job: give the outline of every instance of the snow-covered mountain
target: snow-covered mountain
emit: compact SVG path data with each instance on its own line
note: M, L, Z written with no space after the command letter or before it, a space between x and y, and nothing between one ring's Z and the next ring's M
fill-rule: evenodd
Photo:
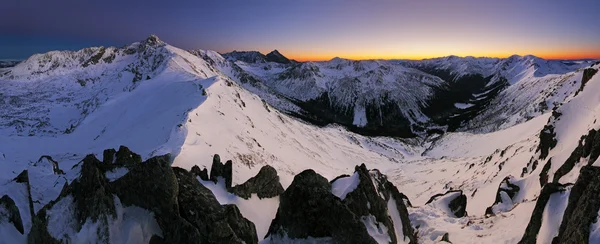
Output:
M600 152L599 96L600 63L547 61L530 56L492 59L450 57L421 61L354 61L337 58L326 62L275 62L253 52L231 55L202 50L184 51L152 37L122 48L98 48L35 55L14 67L0 69L0 208L0 243L149 243L291 243L435 243L443 240L458 243L556 243L597 243L600 239L596 222L600 208L595 200L600 184L597 159ZM409 128L410 138L393 137L400 125ZM426 130L438 132L427 137Z

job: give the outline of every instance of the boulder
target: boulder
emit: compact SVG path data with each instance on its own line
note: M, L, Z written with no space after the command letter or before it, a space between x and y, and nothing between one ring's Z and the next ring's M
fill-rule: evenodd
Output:
M281 195L284 191L284 190L279 180L279 176L277 175L277 171L272 167L268 165L264 165L260 170L257 175L251 178L244 183L236 186L232 188L232 192L237 195L245 199L249 199L254 192L260 198L270 198Z

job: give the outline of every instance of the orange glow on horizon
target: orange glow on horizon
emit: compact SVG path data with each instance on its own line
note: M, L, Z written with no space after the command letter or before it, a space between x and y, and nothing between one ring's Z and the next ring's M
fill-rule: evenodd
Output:
M315 61L313 62L327 61L337 57L352 60L392 60L396 59L403 60L419 60L443 57L453 55L461 57L471 56L476 57L506 58L516 54L521 56L532 55L545 59L552 60L570 60L593 59L600 59L600 51L579 52L563 53L556 53L550 52L535 54L537 53L498 53L476 54L455 54L425 55L399 55L395 54L385 55L358 55L354 54L342 55L344 54L336 55L317 55L311 56L299 54L291 54L286 56L297 61L304 62Z

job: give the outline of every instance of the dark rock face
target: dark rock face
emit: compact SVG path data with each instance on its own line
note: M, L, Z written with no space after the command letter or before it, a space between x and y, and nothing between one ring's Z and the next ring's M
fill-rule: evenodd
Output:
M580 92L583 91L584 88L586 84L598 71L598 70L592 68L588 68L584 70L582 78L581 85L579 89L576 93L575 96Z
M457 192L461 194L455 197L449 202L448 206L454 215L459 218L467 216L466 207L467 203L467 199L465 195L463 194L462 190L450 190L445 193L441 194L437 194L433 196L428 200L426 204L429 204L434 202L435 201L439 200L449 194L452 194Z
M281 195L285 191L280 183L279 178L276 170L272 167L268 165L262 167L256 176L251 178L243 184L236 186L232 188L232 192L237 195L245 199L249 199L253 193L256 193L259 198L269 198Z
M266 61L279 63L284 64L288 64L292 63L291 61L276 50L273 51L269 53L265 56L266 60Z
M114 164L122 166L127 166L125 167L132 166L138 164L142 162L142 159L140 155L134 153L128 148L124 146L120 146L119 150L116 152L115 157Z
M378 222L388 227L388 234L392 240L392 242L396 242L396 236L394 230L392 221L387 212L387 203L386 199L379 195L380 190L384 190L384 184L388 180L377 171L370 172L363 163L361 166L356 166L355 171L358 175L359 179L359 183L356 189L349 193L347 195L343 202L356 216L366 216L371 215L375 217ZM373 178L377 184L375 186L370 175L373 174ZM389 200L389 193L387 197Z
M179 207L179 211L182 217L197 228L202 237L201 243L257 243L258 239L255 227L253 223L243 217L235 205L229 205L221 206L214 196L211 191L198 182L192 174L183 169L177 168L172 168L176 176L179 188L184 190L180 190L178 195Z
M503 180L500 184L498 189L494 203L489 207L486 210L485 214L488 215L494 215L493 206L497 204L503 204L502 193L504 193L509 196L510 199L513 200L520 190L520 187L516 185L511 183L512 177L507 177L503 179Z
M5 195L0 198L0 209L4 209L4 210L7 214L5 217L0 211L0 223L6 221L7 221L13 224L18 231L22 234L24 234L24 229L22 219L18 208L15 203L13 199L6 195Z
M590 137L594 138L595 130L591 130L588 134L581 137L579 141L578 145L567 159L555 173L553 178L553 182L558 183L561 177L569 173L580 160L586 154L586 148L590 151L587 154L591 154L591 150L593 144L592 140L586 139ZM584 143L586 143L585 145L584 147ZM594 162L590 160L592 163Z
M213 160L210 173L210 180L214 182L218 182L218 178L221 177L225 180L225 185L228 190L231 189L232 183L232 162L233 161L229 160L224 164L221 163L220 156L216 153L213 158Z
M116 155L117 151L116 150L111 148L112 149L107 149L103 151L103 161L101 161L105 164L113 164L113 161L114 163L116 159Z
M404 237L398 237L397 236L398 240L402 239L404 240L409 239L409 243L418 243L415 232L412 227L412 225L409 218L409 214L405 202L409 207L412 206L410 202L407 197L396 188L392 183L388 181L385 185L385 189L388 189L390 193L390 197L395 200L397 209L399 213L402 224L402 228Z
M306 170L295 176L293 182L280 197L280 204L275 218L272 222L268 232L267 236L282 238L286 236L292 239L312 237L318 238L323 237L331 237L334 243L376 243L367 232L366 228L359 218L351 212L349 208L344 205L340 199L331 194L331 185L325 178L319 175L312 170Z
M600 206L600 177L600 167L584 166L581 170L578 178L576 182L573 186L570 193L567 207L564 213L558 236L553 239L553 244L564 243L589 243L590 227L596 220Z
M542 187L547 183L549 178L548 173L551 167L552 162L551 161L552 158L549 158L547 162L542 169L539 176L540 186Z
M554 193L560 192L565 190L564 186L556 183L546 183L542 189L535 206L529 223L522 238L519 242L519 244L535 244L537 241L537 236L542 223L542 218L544 210L549 200L551 195Z
M271 224L268 235L274 239L286 237L293 239L310 237L330 237L333 243L375 243L366 229L365 222L374 220L380 228L387 227L391 243L396 243L400 240L406 240L412 243L417 243L414 231L411 225L408 212L405 203L407 199L386 177L377 170L368 170L364 164L355 167L355 172L358 176L359 183L354 190L346 194L343 201L331 193L331 184L324 178L311 170L307 170L297 175L291 185L280 197L280 205L276 217ZM402 225L403 236L396 236L394 223L389 215L388 202L395 199L395 207L398 211L401 223L395 223ZM345 176L335 177L333 183Z
M549 151L556 146L557 142L556 137L555 139L556 134L554 131L554 126L550 125L545 125L541 132L539 136L540 140L537 150L541 151L540 158L541 159L545 159L548 155Z
M75 230L79 231L88 218L99 223L98 228L99 243L108 243L108 221L116 216L116 209L114 195L118 197L124 207L135 206L151 211L162 232L162 237L154 235L149 243L258 243L254 224L243 217L236 206L221 206L212 193L198 182L193 174L178 168L170 168L170 155L153 157L142 163L139 155L133 153L125 147L121 147L116 154L115 164L108 164L100 161L93 155L88 155L80 164L82 174L69 185L65 185L59 197L42 208L32 220L33 225L28 238L29 243L60 243L48 234L48 211L58 202L67 197L72 197L73 201ZM129 170L127 174L111 182L104 176L108 171L125 165Z
M200 168L196 165L194 166L193 166L190 172L195 176L200 177L200 179L204 181L208 181L209 180L208 171L206 168L203 168L201 171Z

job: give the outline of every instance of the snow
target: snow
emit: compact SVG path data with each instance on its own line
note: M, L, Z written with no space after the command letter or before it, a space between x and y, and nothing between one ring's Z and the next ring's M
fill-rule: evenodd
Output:
M354 172L350 177L346 177L340 178L333 182L331 186L333 186L331 190L333 194L342 200L344 200L347 194L355 190L358 186L360 182L359 176L357 172Z
M77 59L92 56L99 48L76 52L57 52L35 56L13 68L14 78L0 77L3 92L0 104L9 104L8 109L0 109L0 196L7 194L14 200L22 215L26 232L31 228L27 189L11 180L25 168L29 171L34 212L57 198L64 184L71 182L79 176L80 167L73 167L87 154L101 155L104 149L125 145L145 159L171 152L174 166L190 169L194 165L209 168L215 153L233 161L233 184L239 184L254 176L263 165L272 165L277 171L285 189L297 173L309 168L329 179L352 172L354 166L363 163L370 169L377 168L406 195L416 207L408 209L413 227L419 226L419 242L435 243L447 232L454 243L515 243L519 241L528 222L540 190L539 174L546 160L539 160L536 170L528 167L529 172L521 177L522 170L532 157L537 159L538 134L550 117L550 110L535 110L542 102L550 108L557 106L563 115L555 122L558 143L548 156L552 161L550 178L576 147L580 136L598 127L600 76L596 74L578 95L574 96L582 75L575 65L563 70L559 64L540 63L533 57L516 57L510 60L443 58L439 65L448 65L463 75L477 73L485 74L510 61L511 85L490 103L490 108L475 118L467 131L447 133L442 136L407 139L360 136L337 126L317 127L289 116L283 112L300 109L267 90L237 83L232 75L232 65L215 52L198 50L190 52L166 45L155 48L152 60L163 54L165 59L158 67L142 64L143 81L132 82L134 75L125 68L143 61L137 55L117 55L112 64L102 63L82 68ZM415 120L426 121L419 108L423 99L430 95L430 90L412 87L416 81L434 86L443 82L417 70L383 61L353 61L338 59L328 62L304 63L302 69L319 69L305 80L292 79L279 81L269 79L289 70L285 65L236 63L244 70L264 80L267 86L300 99L308 99L325 91L337 92L337 103L357 105L387 92L406 104L406 111L414 110ZM227 192L222 183L200 182L214 193L220 204L236 204L244 216L255 223L259 239L265 236L278 208L279 198L259 199L255 194L247 201ZM161 235L151 213L135 206L119 207L117 219L109 221L115 242L144 242L153 234ZM50 234L56 237L76 242L95 241L97 223L86 221L81 232L75 233L73 227L73 198L65 197L49 210ZM450 218L446 202L440 201L431 205L424 204L432 195L451 189L461 189L467 197L469 217ZM545 213L540 239L549 240L556 232L568 193L552 195ZM500 182L509 175L521 190L512 200L502 194L504 205L495 206L496 216L484 218L484 210L493 203ZM352 175L332 183L332 193L342 199L359 184ZM25 238L3 222L0 234L12 243L25 243ZM371 235L385 242L387 232L367 216L364 221ZM34 164L41 155L48 155L58 162L65 175L55 175L48 163ZM403 236L395 203L388 201L389 211L397 236ZM364 108L354 105L354 124L359 126L367 124ZM560 183L575 183L582 161L572 172L561 178ZM330 238L310 238L299 240L283 239L292 243L323 243ZM126 169L120 168L105 175L111 181L128 173ZM590 241L599 239L598 224L593 224ZM530 69L524 64L539 64L540 69ZM50 69L55 61L66 66ZM77 79L87 79L85 87L78 84ZM107 47L106 55L117 52ZM70 134L63 133L74 125ZM210 58L215 64L211 64L203 58ZM266 243L282 240L262 240Z
M255 224L256 229L259 240L263 240L267 233L272 220L274 219L278 209L279 203L279 197L259 199L256 194L252 194L251 198L247 200L239 197L234 194L227 192L225 185L222 179L215 183L211 181L203 181L198 178L199 182L212 191L215 196L221 205L230 204L235 204L239 209L243 216Z
M364 106L357 105L355 106L354 115L353 124L360 127L363 127L367 125L368 121L366 117L366 110Z
M552 239L558 235L559 228L562 222L563 215L568 203L568 199L570 194L570 188L565 191L554 193L551 195L545 208L543 213L541 226L537 236L537 243L543 244L544 243L552 243Z
M128 169L124 167L119 167L121 168L116 168L110 171L107 171L105 174L106 178L110 181L108 182L112 182L120 178L129 172L129 170Z
M377 222L376 218L372 215L367 215L369 216L362 216L360 220L364 223L367 230L369 234L377 243L381 244L385 244L390 243L391 239L388 233L388 228L384 225L381 223Z
M162 231L154 217L154 214L140 207L132 206L124 207L117 196L114 196L114 201L117 218L115 219L109 218L109 243L148 243L154 234L162 238L163 236Z
M450 202L461 195L461 192L451 192L441 196L437 197L436 199L429 204L430 205L435 208L440 210L450 217L456 217L455 213L451 210L449 206Z
M466 103L456 103L453 105L457 108L462 109L466 109L471 107L475 105L474 104Z
M401 220L399 211L398 211L395 199L391 198L390 197L387 204L388 214L391 218L396 236L399 243L407 243L410 241L409 239L404 237L403 228L402 230L403 226Z

